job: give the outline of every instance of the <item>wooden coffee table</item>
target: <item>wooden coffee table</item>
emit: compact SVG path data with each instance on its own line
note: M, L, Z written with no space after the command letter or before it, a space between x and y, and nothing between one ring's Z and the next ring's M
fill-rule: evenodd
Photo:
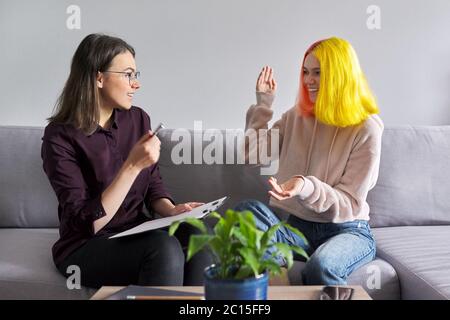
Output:
M269 286L268 291L268 300L318 300L322 287L323 286ZM91 298L91 300L102 300L123 288L123 287L104 286L97 291ZM173 290L192 293L203 293L204 288L201 286L173 286L169 287L155 287L169 290ZM347 286L355 289L352 300L373 300L361 286Z

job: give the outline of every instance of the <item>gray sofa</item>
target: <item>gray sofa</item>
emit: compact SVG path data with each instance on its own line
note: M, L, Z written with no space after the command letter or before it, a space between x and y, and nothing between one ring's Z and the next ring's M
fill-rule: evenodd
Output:
M415 127L403 126L386 128L383 139L380 173L377 186L369 193L369 203L371 207L371 225L377 241L377 259L355 271L349 278L349 284L362 285L374 299L450 299L450 293L450 159L450 127ZM65 278L54 267L51 256L51 247L58 237L57 204L56 198L42 169L40 150L43 128L29 127L4 127L0 128L0 180L2 189L0 193L0 299L88 299L96 290L91 288L68 289ZM160 165L163 179L177 202L196 200L206 202L226 195L230 197L223 209L234 206L241 199L257 199L267 203L267 176L261 176L259 167L230 164L188 164L176 165L172 162L171 153L178 141L172 141L172 130L163 130L160 135L162 146ZM304 264L297 261L289 272L290 284L299 284L299 274ZM223 155L224 159L233 155L236 148L225 144L225 151ZM210 141L202 141L202 147L209 145Z

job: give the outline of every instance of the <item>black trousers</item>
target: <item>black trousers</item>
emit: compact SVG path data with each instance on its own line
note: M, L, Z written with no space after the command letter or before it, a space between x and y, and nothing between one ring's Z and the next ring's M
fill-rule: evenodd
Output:
M91 239L67 258L58 266L58 270L66 277L72 274L67 272L67 268L72 265L80 267L81 285L96 288L103 286L126 286L132 284L146 286L188 286L203 285L203 269L212 263L212 256L207 250L203 250L192 257L190 261L186 263L187 248L190 235L198 233L197 229L185 223L180 225L174 236L169 236L166 229L159 229L121 238L107 239L111 235L95 237Z

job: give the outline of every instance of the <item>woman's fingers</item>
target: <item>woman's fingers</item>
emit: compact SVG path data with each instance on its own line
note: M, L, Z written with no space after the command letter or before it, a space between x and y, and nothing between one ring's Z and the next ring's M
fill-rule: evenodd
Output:
M149 132L146 133L142 136L141 137L136 144L143 143L147 140L152 137L152 133L150 129Z
M175 213L178 214L187 212L192 210L194 208L202 205L205 203L197 202L187 202L189 203L180 204L175 206Z
M257 91L264 91L264 89L263 87L265 83L266 72L266 68L268 67L263 67L262 71L261 71L257 80Z
M277 85L273 77L274 72L272 68L269 66L264 66L258 77L257 82L256 88L258 93L259 92L272 93L271 91L275 91L277 86Z
M273 192L274 191L269 190L271 191L268 191L269 195L274 198L278 200L282 200L278 194Z
M280 185L279 186L275 178L270 178L269 181L269 183L273 189L275 191L280 194L284 191L283 190Z
M270 195L279 200L284 200L292 197L293 193L290 186L285 183L280 185L278 184L276 179L272 177L270 178L269 179L269 183L273 189L269 191Z
M269 67L265 66L264 69L264 75L263 82L265 83L267 82L268 72L267 68Z
M285 191L281 193L279 193L275 192L271 190L267 193L270 193L268 194L278 200L285 200L291 198L293 196L291 192Z
M271 89L274 91L276 91L277 85L276 81L272 78L271 83Z
M269 66L268 72L267 83L270 85L272 81L273 77L273 69L270 67Z
M272 191L267 192L270 193L268 194L278 200L284 200L288 198L290 198L283 195L281 195Z
M204 203L198 202L189 202L188 205L192 208L198 207L202 205L204 205Z
M179 205L177 212L179 213L183 213L191 210L193 209L187 204L181 204L183 205Z
M184 207L179 205L178 204L175 208L175 213L178 214L183 212L184 211Z
M257 79L257 85L259 86L263 83L264 75L263 76L264 68L260 73Z

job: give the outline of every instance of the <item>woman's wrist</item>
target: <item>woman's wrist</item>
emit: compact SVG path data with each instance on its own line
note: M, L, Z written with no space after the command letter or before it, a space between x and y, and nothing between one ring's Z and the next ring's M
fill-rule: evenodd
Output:
M266 106L270 108L273 102L275 97L274 94L272 94L264 92L256 91L256 95L257 105L262 105Z
M301 178L302 181L300 183L297 190L296 195L299 196L300 199L303 200L309 197L314 191L314 185L311 181L311 180L303 176L295 176Z
M129 175L135 178L138 176L141 171L137 166L133 164L128 161L125 161L121 168L120 173L124 174Z
M305 184L305 180L303 176L299 175L296 175L292 177L296 179L297 179L297 183L295 193L296 196L298 196L300 195L302 190L303 190Z
M152 201L151 205L152 209L160 215L163 216L171 216L172 212L175 207L175 206L169 199L165 198L160 198L153 201Z

